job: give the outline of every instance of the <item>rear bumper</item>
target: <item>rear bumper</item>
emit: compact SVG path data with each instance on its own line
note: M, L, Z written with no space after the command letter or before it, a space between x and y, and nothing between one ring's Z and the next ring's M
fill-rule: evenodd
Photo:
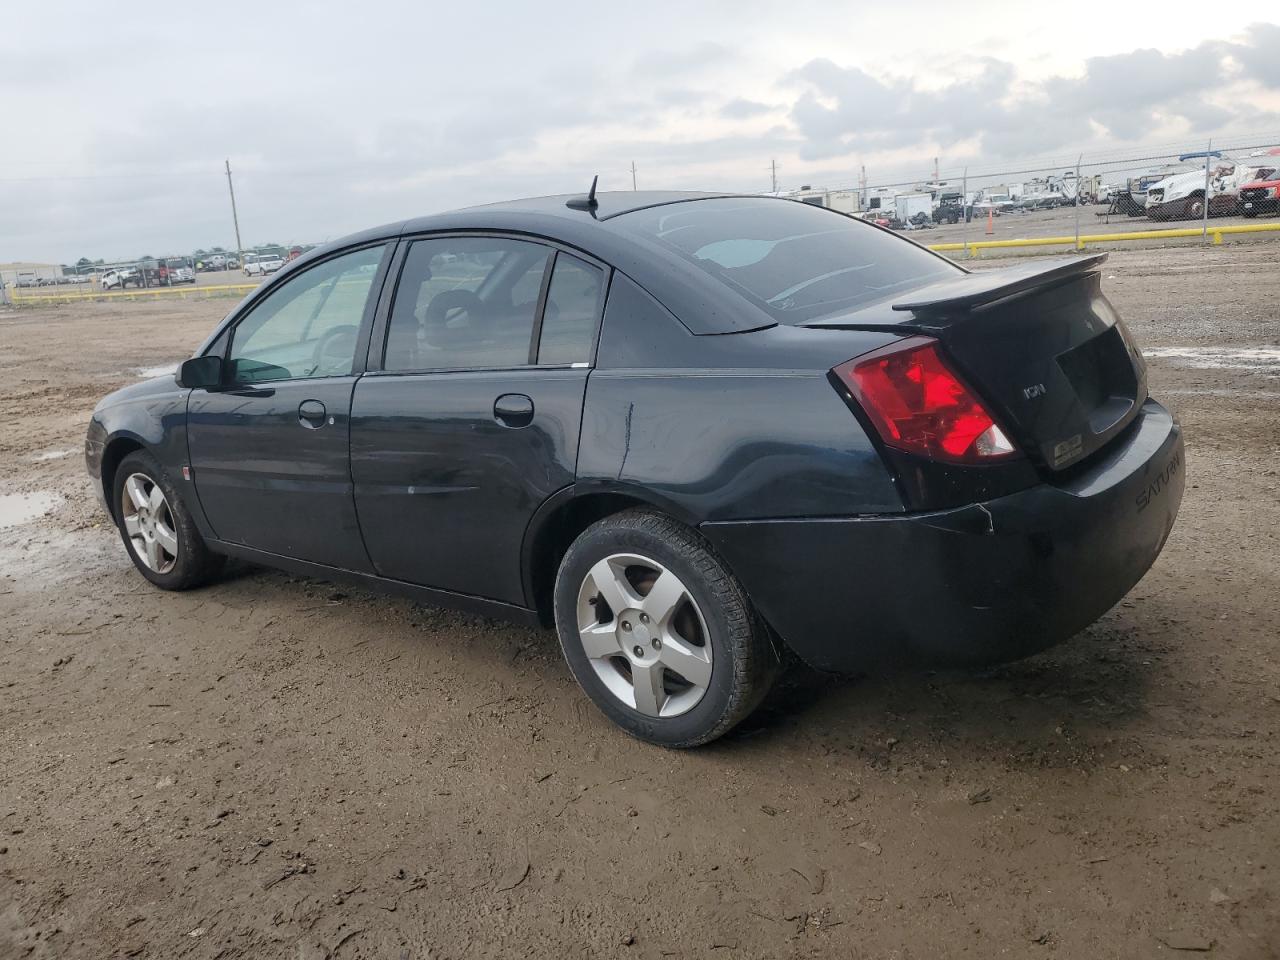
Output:
M947 665L999 662L1029 655L1071 637L1120 600L1143 576L1158 557L1176 517L1185 484L1181 429L1166 408L1149 399L1131 429L1084 469L1061 484L1042 484L999 499L939 512L895 516L714 522L701 528L747 589L758 609L799 656L819 669L847 672L905 663Z

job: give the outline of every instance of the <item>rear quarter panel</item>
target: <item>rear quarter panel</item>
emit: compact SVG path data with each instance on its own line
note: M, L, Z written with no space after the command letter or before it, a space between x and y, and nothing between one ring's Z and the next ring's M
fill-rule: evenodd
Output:
M602 330L598 363L587 384L577 475L578 490L604 489L635 494L666 509L688 523L734 519L849 515L903 511L903 503L873 444L826 377L831 366L894 339L887 334L781 328L713 336L694 336L650 295L624 276L615 275Z

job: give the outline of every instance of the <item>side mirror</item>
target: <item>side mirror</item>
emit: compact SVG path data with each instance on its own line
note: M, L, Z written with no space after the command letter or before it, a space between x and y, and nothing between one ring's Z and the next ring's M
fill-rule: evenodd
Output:
M175 380L180 387L212 389L221 385L223 376L223 357L214 355L191 358L180 364Z

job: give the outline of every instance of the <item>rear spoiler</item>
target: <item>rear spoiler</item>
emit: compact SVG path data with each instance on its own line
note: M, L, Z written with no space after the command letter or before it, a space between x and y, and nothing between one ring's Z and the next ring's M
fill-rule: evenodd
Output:
M1061 257L1000 269L970 273L920 288L910 293L910 299L891 304L894 311L908 311L920 317L946 312L959 312L1034 289L1052 285L1065 279L1088 272L1106 260L1107 253L1080 257Z

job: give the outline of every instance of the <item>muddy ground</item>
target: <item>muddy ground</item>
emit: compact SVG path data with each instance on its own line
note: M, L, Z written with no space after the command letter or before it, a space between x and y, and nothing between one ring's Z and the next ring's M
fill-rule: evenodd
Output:
M1277 663L1280 404L1280 245L1258 243L1201 250L1119 251L1105 267L1105 287L1150 353L1152 391L1175 407L1186 427L1188 486L1181 519L1156 567L1120 605L1065 647L994 671L837 680L797 671L759 714L720 744L690 753L666 752L623 737L578 693L551 635L266 571L242 569L203 591L164 595L138 577L90 494L79 452L87 415L99 396L189 352L234 300L83 304L0 312L0 490L60 498L42 518L14 524L17 514L49 507L33 497L0 502L0 683L0 957L284 958L603 957L1147 957L1280 955L1280 667Z

